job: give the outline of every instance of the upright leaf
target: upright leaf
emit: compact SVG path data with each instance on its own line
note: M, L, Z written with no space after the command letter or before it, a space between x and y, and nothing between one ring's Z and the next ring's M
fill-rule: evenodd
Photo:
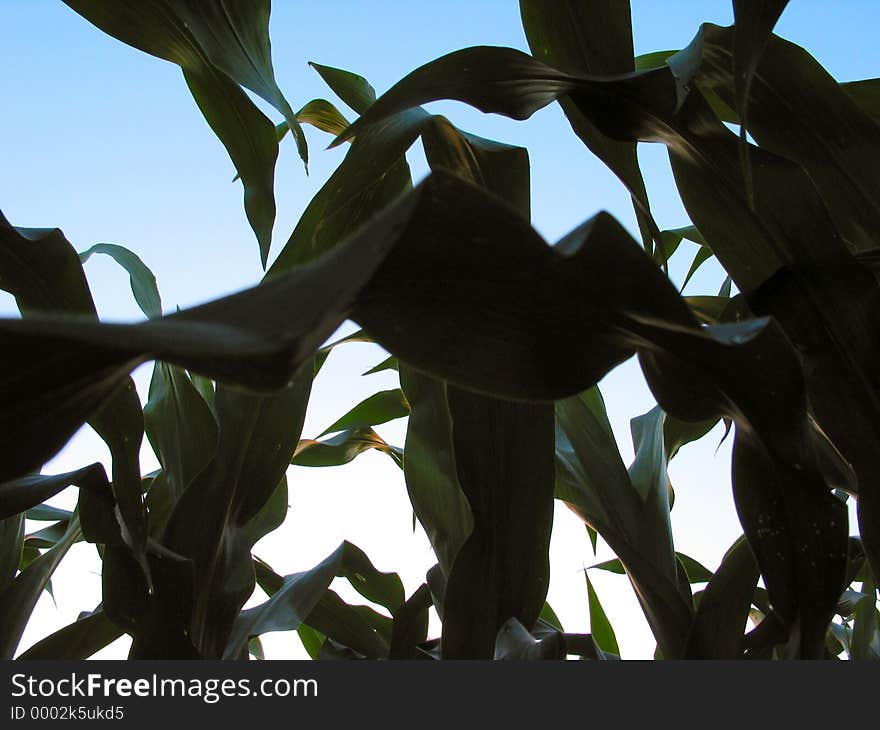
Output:
M635 71L629 0L562 0L543 2L539 0L520 0L520 11L524 30L533 56L557 69L577 74L598 75L624 74ZM559 102L574 131L587 147L608 166L626 187L632 197L645 248L651 252L653 239L661 249L658 228L652 217L646 189L639 166L635 143L614 139L601 132L589 118L580 111L569 97L560 97Z

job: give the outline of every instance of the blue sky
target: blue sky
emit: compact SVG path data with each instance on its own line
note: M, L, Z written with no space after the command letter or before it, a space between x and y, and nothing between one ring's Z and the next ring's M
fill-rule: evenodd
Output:
M243 213L240 184L232 184L233 166L193 102L177 67L141 53L105 35L56 0L0 0L3 40L0 50L0 88L5 104L0 120L0 207L15 226L61 227L80 251L99 241L123 244L138 253L157 275L166 310L210 299L256 283L261 276L257 246ZM470 45L505 45L527 50L516 2L495 0L429 2L331 0L315 3L275 0L271 24L275 70L281 87L296 109L313 97L334 97L307 64L310 60L359 72L381 93L410 70L440 55ZM290 524L263 546L280 571L307 568L332 550L342 537L355 539L385 569L398 569L402 552L415 552L420 558L403 570L411 590L429 558L424 541L409 548L408 516L399 473L379 456L366 456L345 470L296 470ZM431 105L465 130L527 147L531 153L533 217L536 228L552 241L603 208L634 229L629 199L618 182L575 138L557 106L544 109L525 123L487 116L457 103ZM840 80L874 77L880 72L875 30L880 27L880 3L872 0L792 0L776 31L807 48ZM704 444L683 450L671 472L680 497L672 516L679 546L712 567L739 532L731 511L726 448L715 454L716 434ZM733 19L730 0L632 0L636 53L681 47L689 42L703 20L727 25ZM356 345L334 354L316 386L304 436L313 436L363 396L396 385L390 373L360 379L359 374L382 358L374 347ZM277 254L309 199L339 162L344 150L325 151L329 137L308 129L312 162L308 179L289 139L283 143L276 178L278 213L272 255ZM556 523L570 533L554 552L554 586L573 584L574 592L557 591L564 618L580 629L587 611L580 567L595 560L586 550L582 529L561 514ZM654 404L632 362L602 383L622 452L629 457L628 420ZM677 198L662 146L642 145L640 154L655 216L664 229L688 224ZM107 258L93 256L86 268L103 318L138 319L125 276ZM362 516L378 503L393 504L403 528L384 541L366 530ZM54 463L60 468L106 457L101 442L85 431ZM714 293L722 279L719 268L708 265L689 290ZM645 628L620 643L630 654L644 653ZM41 626L60 625L64 619L50 605L41 607ZM619 614L623 623L639 613L621 591ZM401 444L405 426L397 422L382 433ZM417 177L425 173L422 154L416 149L410 157ZM141 368L135 380L145 397L150 368ZM332 525L318 536L307 527L318 518ZM597 578L597 587L616 600L618 588ZM0 296L0 314L15 311L10 298ZM93 607L73 601L72 613Z

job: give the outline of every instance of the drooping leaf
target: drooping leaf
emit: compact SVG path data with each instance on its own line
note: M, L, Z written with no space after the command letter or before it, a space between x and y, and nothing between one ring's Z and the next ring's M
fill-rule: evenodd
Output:
M68 520L54 524L35 532L28 533L25 537L24 542L25 546L39 549L46 549L52 547L65 537L69 524Z
M0 484L0 520L39 506L45 501L56 495L68 487L74 485L84 488L97 488L109 485L103 465L98 462L74 471L56 475L31 475Z
M507 396L542 399L557 398L592 383L638 348L651 386L664 410L684 420L704 420L725 413L747 427L777 459L813 469L806 432L806 408L799 362L785 340L766 320L701 328L667 280L609 217L601 215L553 248L546 247L527 224L490 196L454 177L437 172L413 195L375 218L371 224L322 259L250 291L176 315L133 326L106 326L66 322L62 332L49 321L0 322L5 335L23 340L23 331L52 331L53 344L89 336L86 373L100 365L131 361L132 351L117 352L121 332L154 355L162 342L164 357L185 358L184 365L267 385L287 379L291 360L309 354L343 316L327 304L345 301L353 316L390 352L453 382ZM231 322L242 328L242 311L267 313L256 323L249 321L248 332L272 333L270 348L219 358L210 338L194 342L190 325L222 316L226 336ZM756 357L773 359L780 367L769 396L750 387L753 377L768 378ZM492 260L492 317L475 317L487 301L484 283L470 274ZM561 354L559 344L583 327L594 346ZM466 363L453 356L469 338L480 343ZM333 327L316 327L309 308L325 312ZM283 338L276 329L280 301L284 301ZM459 278L437 277L454 263ZM424 340L399 335L403 331L424 333ZM553 353L547 360L534 360L534 352ZM328 291L329 271L340 289ZM434 244L436 240L455 241L462 247ZM189 329L185 342L171 333ZM403 327L403 321L419 322L419 328ZM266 363L274 363L276 370L267 376ZM399 299L403 281L409 298ZM571 301L572 307L559 309L562 300ZM277 313L274 326L267 314Z
M402 584L396 575L381 573L374 568L363 552L350 543L345 542L322 562L310 570L280 578L276 575L274 580L260 582L270 596L269 600L258 606L242 611L237 619L224 654L225 658L233 658L237 656L250 637L274 631L294 631L304 622L325 596L331 583L336 576L344 576L366 598L397 609L404 601Z
M386 454L399 466L403 467L403 450L387 443L374 431L369 428L347 430L322 440L301 439L294 453L291 463L298 466L313 467L339 466L348 463L362 453L374 449Z
M130 281L130 286L136 301L143 312L149 317L162 317L162 304L155 277L153 273L136 254L124 247L115 244L98 243L78 255L84 265L93 254L105 254L112 258L129 273Z
M392 620L367 606L359 605L351 605L342 600L334 591L328 589L305 619L306 624L332 641L356 652L362 657L372 659L383 659L388 658Z
M35 521L68 521L74 514L70 511L42 504L27 510L25 514L26 518Z
M81 0L69 0L65 3L97 27L127 44L180 66L192 94L207 121L227 150L244 184L246 213L259 242L262 264L266 265L275 215L273 184L278 147L274 126L257 108L241 87L252 90L280 111L295 135L301 158L307 163L307 149L304 135L295 115L275 82L268 32L269 1L215 0L201 4L186 0L129 0L108 4L97 4Z
M334 105L325 99L314 99L305 104L296 114L297 121L303 124L309 124L327 133L336 135L348 125L348 121ZM284 122L285 131L290 130L286 122Z
M701 583L706 582L712 577L713 573L697 561L690 557L680 552L676 552L676 556L684 567L690 583ZM625 574L625 570L619 559L616 558L589 566L589 569L597 569L617 574Z

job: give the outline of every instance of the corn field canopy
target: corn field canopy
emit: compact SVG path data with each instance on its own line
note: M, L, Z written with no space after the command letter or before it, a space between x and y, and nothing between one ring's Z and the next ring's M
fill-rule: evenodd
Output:
M559 499L617 556L592 568L627 576L663 659L880 659L876 582L880 566L880 79L836 80L803 48L772 33L786 0L733 0L734 25L702 24L684 48L634 56L630 2L623 0L520 0L520 18L530 52L492 45L465 47L418 67L381 94L357 71L313 63L328 98L296 99L277 84L269 32L270 0L63 0L80 18L118 41L117 54L147 54L180 67L192 100L233 164L264 276L258 285L175 311L164 308L147 251L68 240L46 209L45 229L16 227L14 209L0 214L0 287L13 297L21 314L0 321L0 652L4 658L85 659L127 634L131 659L262 659L262 634L294 631L316 659L618 659L620 623L603 605L587 570L589 634L566 631L547 599L554 506ZM308 468L340 467L373 450L394 463L436 562L413 592L348 540L311 569L282 576L254 548L288 516L288 478L308 481ZM424 106L445 99L523 123L545 107L559 105L577 139L610 170L632 199L638 237L606 212L592 216L558 241L548 241L530 225L532 182L527 149L467 132ZM741 533L714 571L675 548L669 464L681 448L706 436L721 422L732 440L731 490ZM354 404L314 439L302 434L312 388L333 350L349 342L375 342L388 357L370 372L393 372L396 385ZM35 606L73 544L92 543L101 558L101 601L22 652L19 645ZM291 134L303 167L310 157L304 127L313 127L346 153L282 244L273 240L279 141ZM634 355L657 405L630 420L634 458L628 466L618 449L598 382ZM664 145L689 225L662 231L655 220L637 152L640 141ZM126 273L142 319L126 324L100 321L84 267L93 258L109 259ZM687 279L712 258L726 274L719 292L685 297L668 276L670 259L696 246ZM43 469L86 423L104 440L109 456L64 474ZM431 174L416 182L405 155L420 142ZM407 417L406 443L390 444L375 427ZM154 362L146 403L138 395L130 374ZM77 490L76 508L67 511L47 503L69 487ZM340 578L367 603L351 605L337 592ZM146 473L139 460L147 443L160 467ZM347 321L360 329L338 341L330 338Z

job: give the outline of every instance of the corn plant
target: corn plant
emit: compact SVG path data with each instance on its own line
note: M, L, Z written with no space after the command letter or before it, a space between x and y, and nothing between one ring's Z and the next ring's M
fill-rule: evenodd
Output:
M29 658L86 658L125 633L132 637L131 658L249 658L264 632L297 630L313 658L476 659L616 658L616 636L591 584L588 589L592 634L566 633L546 600L554 500L562 500L618 557L597 567L627 575L657 642L658 658L877 658L880 648L875 579L880 565L879 385L877 248L880 243L880 79L839 84L803 49L773 34L785 0L734 0L734 26L703 25L687 48L634 57L629 3L619 0L520 0L520 14L532 55L509 48L473 46L413 70L378 99L368 80L350 71L312 64L334 94L358 116L352 124L330 101L314 100L295 112L275 82L268 31L269 1L65 0L84 19L131 46L178 65L200 110L229 153L244 190L244 208L267 266L275 211L273 179L280 138L291 132L306 162L305 123L351 145L339 167L312 200L259 286L182 311L164 314L155 278L139 257L121 246L99 245L79 254L58 229L21 229L0 218L0 286L15 296L22 317L0 320L3 440L0 444L0 607L3 656L12 658L31 610L72 543L93 542L102 557L102 603L22 654ZM415 516L429 537L438 563L408 598L398 575L377 570L362 551L348 541L310 571L282 577L252 553L257 542L285 519L288 466L336 467L374 448L401 467ZM421 106L445 98L521 121L558 102L579 139L616 175L632 197L641 236L638 242L610 214L598 214L551 246L530 225L528 150L473 135ZM667 467L681 447L706 435L721 420L733 433L732 489L742 533L714 572L674 548ZM311 386L332 350L352 339L379 343L390 356L375 368L399 371L400 387L363 400L316 439L301 438ZM631 421L635 458L628 468L617 449L597 382L635 353L658 406ZM109 255L127 270L144 321L124 325L99 322L82 266L93 255ZM691 226L663 232L655 222L636 154L639 141L664 144ZM728 275L718 294L684 298L666 272L683 238L700 245L690 273L714 256ZM67 474L40 474L41 468L86 422L108 443L111 471L96 463ZM414 188L405 154L420 140L432 173ZM408 414L404 447L387 444L372 427ZM148 402L141 405L129 376L134 367L155 360ZM66 513L43 503L72 484L80 489L77 509ZM374 607L349 605L329 587L342 576ZM162 468L142 475L137 453L145 435ZM266 100L283 119L276 125L259 110L244 89ZM346 319L363 328L353 336L326 344ZM851 536L846 501L858 501L858 533ZM427 635L431 607L443 622L439 638ZM26 534L24 519L51 521L50 528ZM258 584L268 600L242 610Z

